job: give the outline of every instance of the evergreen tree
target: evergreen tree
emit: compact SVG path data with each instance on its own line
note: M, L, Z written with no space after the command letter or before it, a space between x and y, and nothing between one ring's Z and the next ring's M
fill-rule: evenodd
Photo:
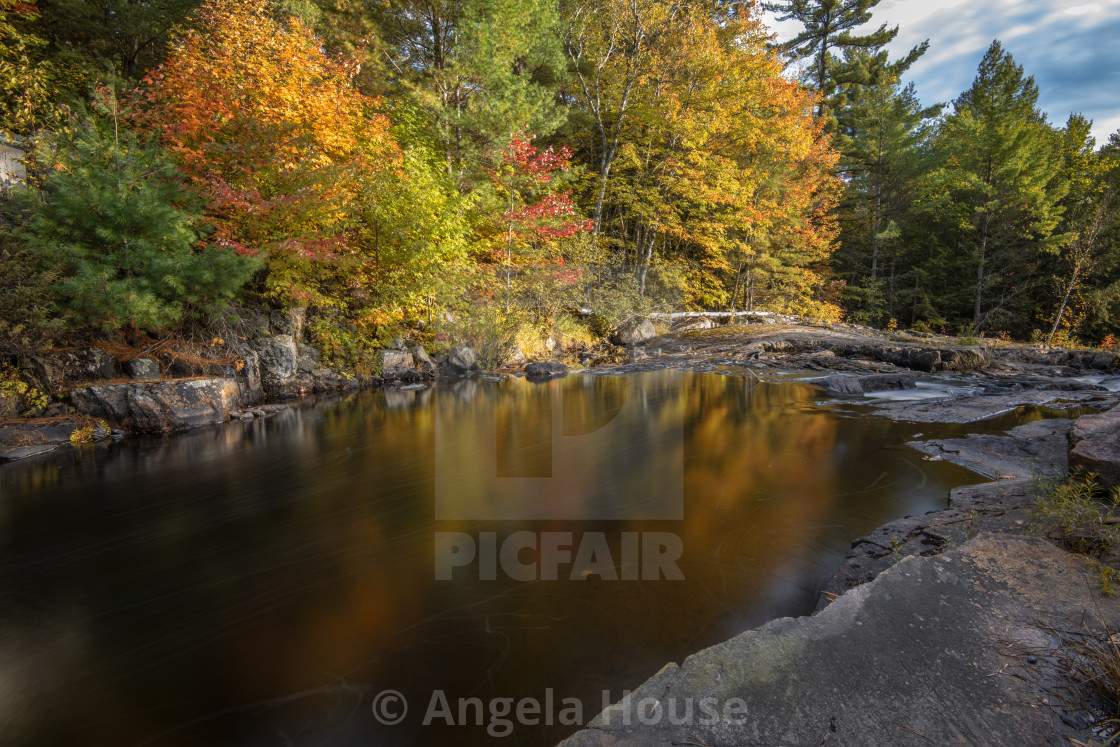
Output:
M847 97L854 88L879 85L895 80L926 51L929 42L924 42L898 61L889 62L883 48L898 35L898 27L889 28L884 24L869 34L858 34L854 31L871 20L871 11L880 0L780 0L762 3L765 9L778 14L778 21L794 20L802 24L803 30L793 39L781 46L794 60L810 60L806 72L808 79L821 96L818 103L818 116L832 120L844 106Z
M906 265L904 233L913 219L912 205L920 199L923 183L923 170L929 166L928 147L933 130L932 120L940 111L940 105L923 108L918 101L912 85L903 88L893 81L858 89L850 100L840 133L846 139L847 148L840 163L846 182L845 196L839 212L842 229L841 243L834 255L834 267L846 281L846 306L855 319L880 324L898 315L896 300L903 287Z
M974 84L955 101L955 112L944 120L938 145L943 161L938 177L951 222L942 240L957 250L959 259L970 269L971 326L975 333L988 327L995 319L1013 314L1022 295L1036 282L1042 259L1058 251L1067 237L1055 231L1062 213L1061 199L1067 191L1057 133L1046 123L1044 114L1037 109L1038 87L996 40L982 59ZM963 308L954 310L963 317Z
M129 324L152 331L175 324L189 311L218 311L257 269L258 262L225 249L202 245L199 212L177 171L158 147L144 143L121 125L121 114L115 96L108 92L95 103L97 111L76 116L69 126L44 140L34 157L43 176L38 194L25 194L29 218L24 234L30 249L46 267L56 271L57 315L68 318L75 327L92 327L110 330Z

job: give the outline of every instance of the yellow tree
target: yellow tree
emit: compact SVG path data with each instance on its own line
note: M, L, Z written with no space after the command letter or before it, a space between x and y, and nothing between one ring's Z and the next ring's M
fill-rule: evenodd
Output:
M768 38L749 4L715 5L678 12L672 30L650 43L643 82L629 94L627 119L621 124L619 153L605 186L602 230L620 242L638 267L642 285L649 267L659 261L681 261L689 263L689 300L698 305L742 304L834 316L836 309L820 304L828 254L835 230L828 216L838 185L831 172L836 157L812 112L815 98L799 85L782 77L782 65L766 44Z

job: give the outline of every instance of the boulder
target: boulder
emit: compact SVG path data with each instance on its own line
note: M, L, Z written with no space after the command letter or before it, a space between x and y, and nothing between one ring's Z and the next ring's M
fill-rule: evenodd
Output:
M201 379L178 382L163 382L151 384L132 384L127 386L128 411L135 424L136 429L145 432L157 432L167 430L180 430L221 423L227 419L229 411L241 406L241 390L236 381L229 379Z
M1070 433L1069 465L1071 469L1077 467L1096 474L1098 482L1106 488L1120 486L1120 404L1104 412L1081 417L1076 420Z
M421 344L411 348L411 353L415 367L423 376L433 376L437 375L437 367L435 362L427 353Z
M908 374L878 374L863 376L851 376L835 375L829 376L819 382L820 386L832 392L839 394L862 394L867 392L910 389L916 389L915 376Z
M408 349L406 341L400 337L396 337L391 340L389 348L395 350L403 351Z
M527 365L524 370L526 377L532 379L546 379L555 376L564 375L568 372L568 368L565 364L553 362L535 362Z
M298 370L298 352L292 336L288 334L281 334L259 339L254 346L259 358L259 366L262 383L265 389L276 389L281 388L284 382L294 376Z
M908 367L912 369L927 372L932 372L936 370L941 363L941 354L939 350L917 350L910 353L908 361Z
M399 379L408 371L414 370L414 362L412 354L406 351L398 349L377 350L375 359L379 374L384 379Z
M686 317L675 321L671 326L671 331L675 333L681 333L705 330L713 328L715 325L711 319L707 317Z
M634 319L623 324L617 328L611 336L611 341L618 345L631 346L640 344L657 336L657 330L649 319Z
M158 380L160 377L160 367L157 361L147 358L140 358L124 362L124 367L130 378L134 380Z
M973 348L940 350L941 362L938 371L967 372L981 370L987 367L991 362L991 349Z
M128 394L129 384L119 384L117 385L96 385L71 390L70 397L72 405L79 413L119 422L129 416Z
M508 354L506 359L503 363L503 367L518 367L524 365L529 361L519 346L513 346Z
M1092 359L1091 368L1102 371L1106 371L1114 368L1115 364L1116 356L1112 354L1098 354Z
M479 355L475 350L467 346L456 346L451 349L448 354L447 363L449 367L460 372L466 372L478 369L479 363Z

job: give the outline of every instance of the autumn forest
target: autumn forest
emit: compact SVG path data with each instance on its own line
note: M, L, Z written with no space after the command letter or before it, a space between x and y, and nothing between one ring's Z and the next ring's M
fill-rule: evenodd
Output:
M764 25L759 4L730 0L0 0L0 137L23 158L26 173L5 188L0 208L0 352L11 355L77 334L175 334L187 329L228 330L243 307L307 308L311 337L331 362L360 368L372 350L408 329L431 345L466 340L493 357L517 344L530 354L547 339L592 342L635 313L677 310L763 310L891 328L1064 344L1111 344L1120 329L1120 133L1099 145L1079 113L1055 124L1038 109L1038 86L997 40L992 42L971 86L951 102L921 102L903 77L927 46L895 59L886 50L899 30L875 23L875 0L777 0L764 8L803 29L783 44Z

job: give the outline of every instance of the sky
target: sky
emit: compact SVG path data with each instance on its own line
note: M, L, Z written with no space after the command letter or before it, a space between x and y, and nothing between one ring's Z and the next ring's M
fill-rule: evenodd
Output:
M929 50L911 67L902 82L914 82L922 104L949 103L972 84L980 61L993 39L998 39L1027 75L1033 75L1040 90L1039 105L1053 125L1064 125L1070 113L1080 113L1094 121L1093 132L1100 146L1120 127L1120 0L882 0L872 11L870 30L883 23L899 27L899 34L889 47L893 60L928 38ZM771 26L781 40L789 39L801 29L796 22L774 23L771 15Z

